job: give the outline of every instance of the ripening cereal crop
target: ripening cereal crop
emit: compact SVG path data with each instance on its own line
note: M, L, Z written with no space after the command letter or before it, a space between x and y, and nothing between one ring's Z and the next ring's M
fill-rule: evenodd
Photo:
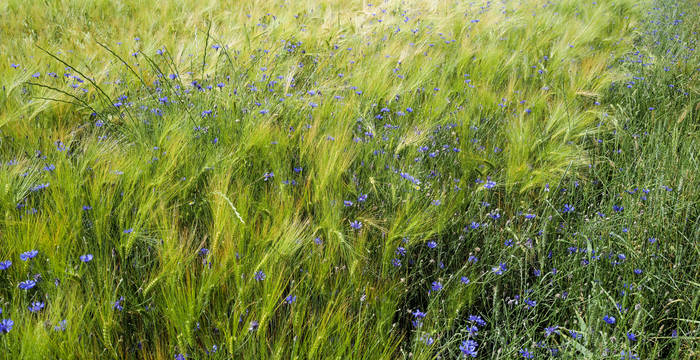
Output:
M0 3L0 354L7 359L691 359L700 358L700 180L700 3L694 0L234 0L91 1L83 0L6 0Z

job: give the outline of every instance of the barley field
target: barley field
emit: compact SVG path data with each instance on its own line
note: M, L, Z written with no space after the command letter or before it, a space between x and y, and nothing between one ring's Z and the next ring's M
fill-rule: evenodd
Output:
M0 10L0 359L697 359L700 355L700 3L696 0L161 0L2 0Z

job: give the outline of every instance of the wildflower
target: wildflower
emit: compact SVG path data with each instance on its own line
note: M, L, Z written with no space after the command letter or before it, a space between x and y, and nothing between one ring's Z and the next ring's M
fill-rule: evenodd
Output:
M461 346L459 348L464 355L467 356L476 357L477 355L477 350L478 344L476 341L472 340L467 340L462 342Z
M502 275L507 269L507 267L505 263L500 263L498 267L494 267L493 266L492 271L498 275Z
M396 258L393 258L392 261L392 265L395 267L401 267L401 260Z
M632 333L633 332L628 332L627 334L627 338L631 341L637 341L637 337L636 334Z
M466 285L470 283L469 277L468 279L466 276L462 276L461 278L461 282Z
M32 303L31 304L28 308L30 311L31 312L37 312L41 310L45 307L45 303L44 302L40 302L36 301Z
M611 316L605 315L603 319L605 322L612 325L613 323L614 325L616 321L615 317Z
M440 282L436 281L433 282L431 287L433 291L440 291L443 287L443 286Z
M54 326L54 331L65 331L66 327L66 319L59 321L58 325Z
M260 281L262 281L266 279L266 275L262 270L258 270L260 271L255 272L254 276L255 280Z
M175 360L184 360L186 359L185 355L181 354L176 354L175 356Z
M24 290L28 290L36 286L36 281L34 280L28 280L19 283L19 288Z
M562 212L565 213L573 212L575 208L571 205L569 204L565 204L563 208Z
M267 172L263 175L264 181L266 181L271 178L274 177L274 173L272 172Z
M9 332L12 328L14 324L13 320L9 319L2 319L0 322L0 333L9 333Z
M496 183L493 181L489 181L491 180L487 181L485 185L484 184L484 188L489 189L491 189L496 186Z
M118 300L113 303L113 308L119 310L119 311L123 310L123 307L122 302L124 301L124 297L122 295Z
M89 262L93 259L93 255L91 254L84 254L86 255L82 255L79 257L81 261L85 263Z
M259 326L259 324L258 322L253 320L253 321L250 322L249 328L248 330L252 332L257 330Z
M545 328L545 337L548 337L553 334L559 334L558 328L559 327L555 325L555 326Z
M12 264L12 262L10 260L0 261L0 270L5 270L9 268Z
M122 232L125 234L129 234L133 232L133 228L129 228L127 229L126 229Z
M411 314L415 317L413 318L424 318L427 314L423 312L422 312L418 309Z
M438 244L434 241L429 241L427 244L428 247L432 249L436 247L437 245Z
M20 254L20 258L22 261L26 261L35 257L38 253L38 251L36 250L31 250Z
M638 356L630 351L626 353L623 349L620 354L620 359L623 360L627 359L631 360L635 360L638 359Z
M478 315L470 315L469 317L469 321L472 322L476 323L477 326L485 326L486 324L486 322Z
M344 202L344 206L349 207L350 207L354 204L353 203L352 201L345 200Z
M531 359L535 356L532 353L531 354L527 348L524 349L521 349L519 352L522 357L527 359Z
M582 334L577 333L576 331L571 330L570 329L569 334L573 339L579 339L583 337Z
M290 304L294 303L296 301L297 297L298 296L292 295L291 294L286 297L285 298L285 303Z
M356 220L350 223L350 226L354 229L358 230L362 228L362 223Z

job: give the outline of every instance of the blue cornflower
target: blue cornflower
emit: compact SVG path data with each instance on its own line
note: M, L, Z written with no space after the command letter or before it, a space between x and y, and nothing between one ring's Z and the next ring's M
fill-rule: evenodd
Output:
M13 320L9 319L2 319L0 322L0 333L9 333L9 332L12 328L14 324Z
M181 354L176 354L175 356L175 360L184 360L186 359L185 355Z
M491 180L487 181L485 185L484 184L484 188L489 189L491 189L496 186L496 183L493 181L489 181Z
M627 353L623 350L620 354L620 359L623 360L635 360L639 359L637 355L631 352L631 351Z
M418 309L416 309L416 311L411 314L415 317L413 318L424 318L426 315L426 313L422 312Z
M529 307L527 308L532 308L536 306L537 304L537 302L528 298L524 300L525 304Z
M271 178L274 177L274 173L272 172L267 172L263 174L264 181L269 181L267 180Z
M123 310L123 307L122 302L124 301L124 297L122 295L118 300L113 303L113 308L119 310L119 311Z
M353 204L353 202L348 200L346 200L342 203L344 203L344 206L349 207L351 207Z
M6 261L0 261L0 270L5 270L9 268L12 264L13 263L9 260L4 260Z
M123 232L124 234L128 234L133 232L133 228L127 228L129 229L125 229Z
M401 260L397 258L393 258L392 261L392 265L395 267L401 267Z
M259 322L253 320L252 322L251 320L249 327L249 331L255 331L257 330L259 326Z
M611 316L605 315L603 319L606 323L611 324L615 324L616 320L615 317Z
M358 230L362 228L362 223L356 220L350 223L350 226L354 229Z
M36 281L34 280L28 280L19 283L19 288L24 290L28 290L36 286Z
M45 303L43 302L36 301L32 303L31 304L28 308L30 311L31 312L37 312L41 310L45 307Z
M93 257L93 255L91 254L84 254L86 255L82 255L79 257L81 261L86 263L92 261Z
M583 337L583 335L576 332L577 331L570 330L569 333L570 336L575 339L579 339Z
M461 277L461 282L466 285L470 283L470 279L468 277L464 276Z
M60 321L59 321L58 325L54 326L54 331L65 331L66 329L66 324L67 320L65 319Z
M296 301L297 297L298 296L292 295L291 294L286 297L285 298L285 303L290 304L294 303Z
M532 353L531 354L527 348L524 349L521 349L519 352L522 357L527 359L531 359L535 356Z
M260 271L255 272L254 276L255 280L260 281L262 281L266 279L266 275L262 270L258 270Z
M632 333L633 332L628 332L627 334L627 338L631 341L637 341L637 337L636 334Z
M498 275L502 275L507 269L507 267L505 263L500 263L498 267L494 267L493 266L492 271Z
M643 272L643 270L638 268L634 270L634 273L638 275L641 275Z
M425 343L425 344L429 346L433 344L434 342L434 341L433 337L429 336L428 334L424 334L421 338L420 340Z
M438 244L434 241L429 241L427 244L428 247L432 249L436 247L437 245Z
M545 337L548 337L553 334L559 334L558 328L559 327L555 325L555 326L545 328Z
M477 355L477 350L478 344L476 341L472 340L465 340L467 341L463 341L459 348L464 355L467 356L476 357Z
M440 291L443 287L443 285L439 282L437 281L433 281L432 284L431 289L434 291Z
M31 250L20 254L20 258L22 261L26 261L33 258L38 254L38 250Z
M469 321L472 322L476 323L477 326L485 326L486 324L486 322L478 315L470 315L469 317Z
M573 212L575 208L573 206L569 204L565 204L562 210L563 213L566 213Z

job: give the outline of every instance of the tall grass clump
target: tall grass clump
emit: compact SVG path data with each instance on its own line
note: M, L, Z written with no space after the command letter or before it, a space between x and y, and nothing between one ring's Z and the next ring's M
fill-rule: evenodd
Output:
M700 6L688 1L410 1L242 1L231 4L215 1L123 2L67 0L36 2L9 0L0 5L1 22L0 107L0 341L3 354L13 358L260 359L644 358L694 358L698 356L700 199L698 167L700 94L697 22Z

